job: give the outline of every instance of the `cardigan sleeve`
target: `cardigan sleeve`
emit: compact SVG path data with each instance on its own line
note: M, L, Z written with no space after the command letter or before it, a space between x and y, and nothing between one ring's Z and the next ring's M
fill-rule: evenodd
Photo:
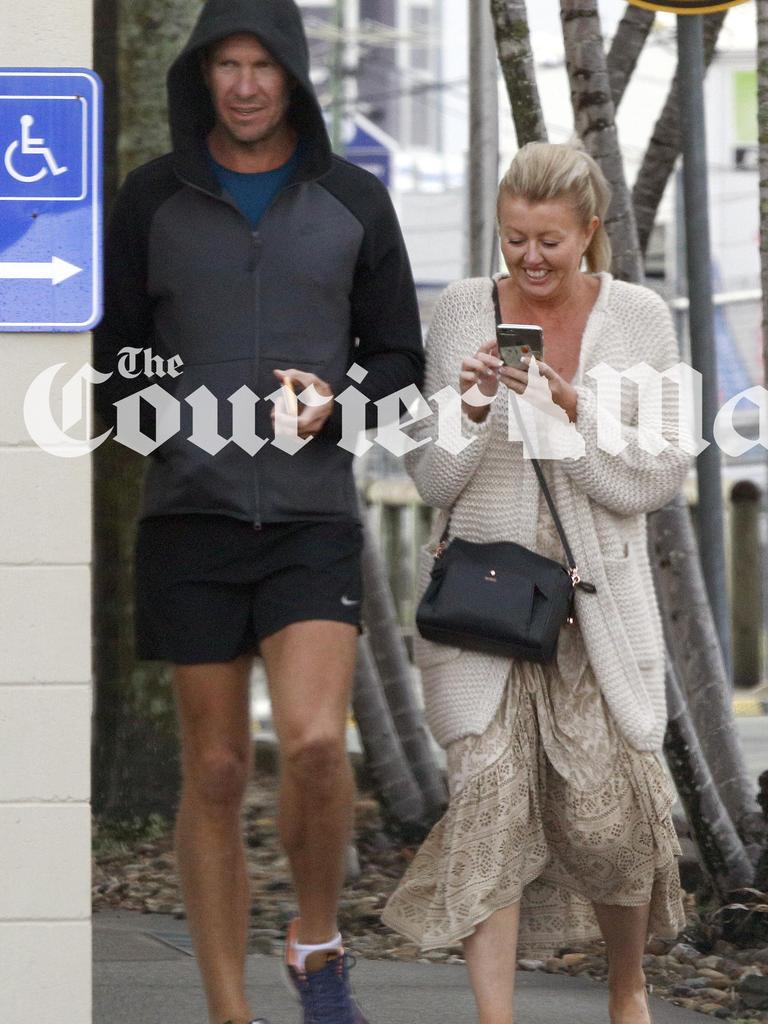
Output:
M405 456L406 466L423 501L429 506L444 509L451 507L474 474L488 446L494 412L492 404L484 421L476 424L462 411L460 416L441 424L440 441L450 447L459 446L463 440L470 442L457 454L437 444L438 416L436 410L410 428L407 433L416 441L431 439ZM447 386L452 387L458 394L460 366L466 352L475 349L464 340L469 332L463 326L469 306L470 295L467 282L459 282L447 288L438 301L426 339L426 374L424 395L428 398Z
M576 427L585 441L585 454L579 459L562 461L560 465L577 488L611 511L626 515L654 511L671 500L683 484L691 462L690 455L680 448L679 399L676 389L671 386L663 388L661 410L661 433L670 443L656 455L641 446L644 431L637 423L636 404L632 423L619 422L607 408L599 408L595 389L580 384L576 389L578 396ZM660 372L680 362L678 348L670 313L664 301L650 290L636 288L635 295L642 295L642 301L626 311L628 321L631 325L631 352L637 354L637 363L644 361ZM598 446L598 412L603 427L628 443L615 455Z

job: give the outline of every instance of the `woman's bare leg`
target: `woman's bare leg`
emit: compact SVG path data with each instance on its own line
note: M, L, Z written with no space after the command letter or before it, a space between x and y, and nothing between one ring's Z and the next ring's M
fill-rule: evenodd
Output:
M607 949L609 973L609 1012L611 1024L651 1024L645 986L645 978L642 963L647 938L650 904L639 906L623 906L595 904L594 909Z
M513 1002L520 904L515 903L494 913L477 927L473 934L463 941L464 953L478 1010L479 1024L513 1024Z

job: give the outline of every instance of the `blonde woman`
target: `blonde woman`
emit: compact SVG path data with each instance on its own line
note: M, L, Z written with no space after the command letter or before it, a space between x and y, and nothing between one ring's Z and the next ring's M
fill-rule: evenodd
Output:
M674 442L655 456L638 445L636 394L624 389L622 411L624 450L614 457L597 446L596 382L588 371L602 362L619 371L644 361L660 371L678 361L675 335L664 301L646 288L611 279L610 247L603 225L611 192L597 164L575 146L535 143L520 150L499 186L498 225L507 272L496 279L502 321L542 326L545 347L537 369L548 383L552 399L584 439L584 456L542 462L581 576L597 585L597 594L576 592L576 624L562 627L556 659L546 664L517 661L417 640L429 724L447 753L451 799L447 813L430 834L385 909L384 921L428 950L462 941L481 1024L512 1024L514 970L518 955L547 955L566 945L603 936L609 959L609 1009L611 1024L650 1024L642 959L648 933L673 938L684 923L676 857L680 853L669 811L674 798L659 756L665 726L663 641L646 550L645 516L678 492L690 460ZM458 456L430 443L408 456L411 473L425 502L441 511L422 563L421 585L425 587L435 543L451 513L451 535L478 542L510 540L562 561L562 548L530 462L508 434L509 402L525 390L529 372L502 365L495 340L493 281L473 278L448 287L436 309L427 344L427 395L449 384L493 400L486 406L463 402L463 434L474 439ZM677 408L665 391L662 415L665 437L675 439ZM426 419L414 433L426 437L434 426Z

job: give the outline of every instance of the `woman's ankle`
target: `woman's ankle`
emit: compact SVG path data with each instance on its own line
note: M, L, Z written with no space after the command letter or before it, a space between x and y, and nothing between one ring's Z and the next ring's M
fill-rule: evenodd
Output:
M645 985L639 986L628 981L626 985L618 990L611 989L609 995L609 1016L611 1024L651 1024L650 1010Z
M608 985L611 996L631 996L639 992L645 992L646 988L646 979L645 974L641 967L635 971L628 971L618 972L613 976L609 971Z

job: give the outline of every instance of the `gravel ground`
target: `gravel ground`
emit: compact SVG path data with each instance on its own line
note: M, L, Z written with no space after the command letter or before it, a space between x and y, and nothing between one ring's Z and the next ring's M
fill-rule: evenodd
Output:
M718 939L699 921L692 896L687 897L689 924L680 942L650 941L644 962L650 990L674 1003L734 1022L758 1021L768 1024L768 949L742 949ZM347 938L347 949L363 957L450 963L463 963L460 947L431 952L422 957L418 948L385 928L379 920L381 910L416 849L389 839L384 832L377 800L362 795L356 807L356 842L359 864L350 864L351 872L340 907L340 926ZM93 909L138 909L146 913L169 913L184 918L170 830L159 824L151 838L116 840L94 832ZM295 913L287 861L279 847L276 832L276 780L264 777L250 785L243 818L252 891L251 951L279 955L286 926ZM577 975L583 973L604 981L607 963L600 943L581 948L568 948L549 960L520 960L519 968Z

